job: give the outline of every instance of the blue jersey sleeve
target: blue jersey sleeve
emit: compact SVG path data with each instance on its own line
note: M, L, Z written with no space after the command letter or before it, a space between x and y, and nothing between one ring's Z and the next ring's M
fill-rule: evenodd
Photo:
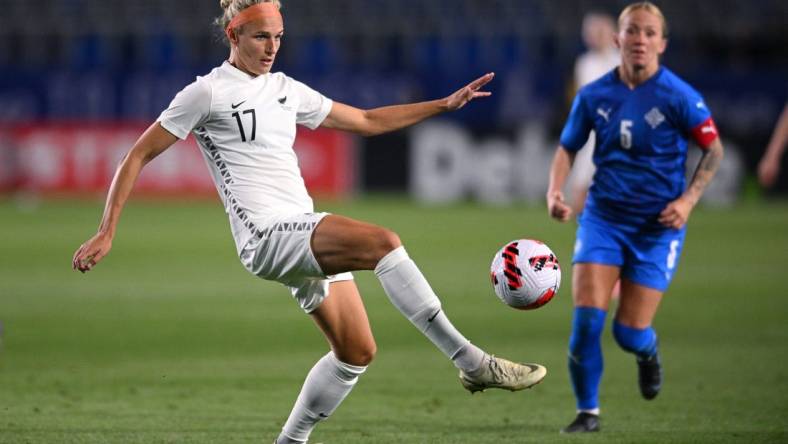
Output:
M584 96L579 92L575 98L567 121L562 131L560 138L560 144L565 148L570 151L576 152L582 148L588 139L593 124L592 120L588 114Z
M691 133L694 129L708 120L712 116L701 94L689 86L685 85L681 92L681 99L679 102L679 114L682 126L687 133Z
M701 149L706 149L718 136L718 132L710 111L701 95L695 90L687 84L680 84L679 91L681 95L678 104L678 113L680 120L680 124L687 135L694 140Z

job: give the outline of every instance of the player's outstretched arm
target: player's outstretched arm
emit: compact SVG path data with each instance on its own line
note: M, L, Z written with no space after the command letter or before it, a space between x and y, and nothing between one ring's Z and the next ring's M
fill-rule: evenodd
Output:
M760 184L764 187L768 188L774 185L779 174L781 161L782 156L788 143L788 104L786 104L779 118L771 137L765 153L759 163L758 168L758 177Z
M718 169L724 154L724 150L719 137L717 137L704 152L700 160L697 168L689 185L684 193L677 199L669 203L659 216L658 221L665 226L670 228L679 229L685 225L692 210L699 200Z
M118 166L109 190L102 219L96 234L80 246L74 254L72 260L72 268L83 273L92 269L110 251L117 224L123 207L143 167L175 142L177 138L163 128L157 121L149 127L137 141Z
M367 136L377 135L407 127L441 113L460 109L469 102L477 98L491 96L490 92L479 90L493 79L495 73L489 73L480 77L446 97L442 99L416 103L390 106L364 110L334 101L333 108L320 126L347 131Z
M551 217L562 222L568 221L572 214L572 208L565 203L562 189L571 169L574 159L575 154L568 151L562 146L559 146L554 156L550 170L548 191L546 196L548 212Z

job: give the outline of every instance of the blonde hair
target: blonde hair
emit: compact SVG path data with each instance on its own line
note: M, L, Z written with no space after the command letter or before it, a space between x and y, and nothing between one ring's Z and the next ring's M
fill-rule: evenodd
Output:
M263 3L273 3L277 8L281 9L281 4L280 0L219 0L220 6L223 10L223 14L216 18L214 22L218 27L222 35L225 36L225 29L232 19L238 14L245 9L256 4ZM226 35L223 39L227 42Z
M624 18L635 10L643 10L654 15L660 20L662 29L662 37L667 40L668 34L668 26L665 17L659 7L648 1L643 1L641 2L633 3L626 6L619 16L618 19L618 23L619 29L623 22Z

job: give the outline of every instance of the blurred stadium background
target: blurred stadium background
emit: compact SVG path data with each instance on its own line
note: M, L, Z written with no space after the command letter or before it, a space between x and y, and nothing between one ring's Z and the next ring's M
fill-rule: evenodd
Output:
M125 212L112 255L87 277L69 270L72 251L96 228L109 181L119 158L181 88L225 59L228 52L210 23L220 12L217 0L0 0L0 443L215 442L269 442L284 421L308 368L325 351L325 342L280 286L251 278L236 261L224 214L192 140L180 143L146 168L136 195ZM491 97L407 131L366 139L325 131L301 131L296 147L310 189L320 196L318 208L390 226L400 234L458 326L476 342L504 356L543 362L552 372L545 383L525 394L487 393L471 397L459 388L454 369L391 307L371 273L356 274L380 348L378 358L340 410L314 433L316 441L342 443L436 443L569 442L556 433L573 416L573 401L565 369L571 310L570 259L575 225L551 223L543 206L548 164L568 109L572 65L583 49L580 33L582 15L592 10L616 14L626 2L539 0L283 0L286 36L275 67L337 100L364 107L444 96L484 72L495 71ZM702 206L693 215L682 263L656 321L663 343L667 381L661 397L650 404L638 399L632 358L617 350L608 330L605 334L604 432L590 441L610 443L713 442L788 442L787 269L788 261L788 173L767 193L755 186L754 170L788 94L788 2L781 0L660 1L672 31L664 63L706 95L729 153ZM486 271L492 254L505 242L523 235L546 240L562 260L566 274L558 298L539 311L523 313L503 307L492 294Z
M488 70L498 73L490 88L494 96L418 129L366 140L320 135L298 146L304 150L305 173L317 192L410 191L422 200L453 201L467 196L490 201L541 201L546 183L545 167L569 107L572 65L583 47L579 32L583 14L592 10L616 14L627 1L479 0L301 0L283 2L287 34L275 67L337 100L363 107L440 97ZM225 59L227 52L211 22L220 13L217 0L140 0L119 2L90 0L0 1L0 27L0 188L4 191L102 191L115 162L144 125L156 118L178 90ZM780 0L736 1L660 1L672 31L664 63L701 91L709 102L730 154L709 199L729 203L737 198L754 169L788 93L788 3ZM186 155L172 155L172 161L151 174L150 190L213 193L198 159ZM788 190L788 175L783 175L774 193L783 194ZM334 169L319 166L328 156ZM350 167L348 156L357 161Z

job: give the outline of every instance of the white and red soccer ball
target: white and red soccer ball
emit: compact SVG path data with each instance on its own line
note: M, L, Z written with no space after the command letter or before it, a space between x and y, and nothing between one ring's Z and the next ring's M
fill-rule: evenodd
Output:
M491 278L495 293L504 303L516 309L527 310L538 308L550 301L559 290L561 279L561 271L558 260L550 248L540 241L527 239L520 239L509 242L498 251L493 259L491 266Z

